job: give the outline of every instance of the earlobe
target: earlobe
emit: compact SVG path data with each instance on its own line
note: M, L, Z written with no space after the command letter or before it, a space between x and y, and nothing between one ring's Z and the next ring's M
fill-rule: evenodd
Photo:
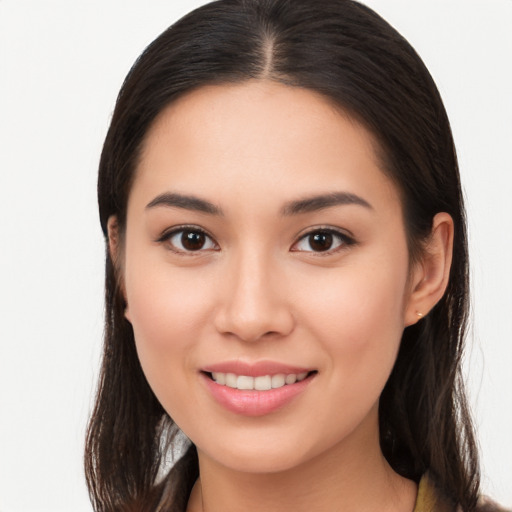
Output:
M454 230L453 220L449 214L442 212L436 215L433 220L431 236L425 249L422 259L417 264L413 272L411 290L405 314L405 326L411 325L422 319L435 305L441 299L445 292L448 284L452 258Z

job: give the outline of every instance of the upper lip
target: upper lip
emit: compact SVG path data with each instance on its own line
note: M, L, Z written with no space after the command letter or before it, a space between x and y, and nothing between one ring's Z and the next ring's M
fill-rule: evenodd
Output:
M312 371L315 369L306 367L286 364L274 361L269 361L265 360L252 363L236 360L238 361L229 361L221 362L205 366L200 369L204 372L209 373L217 372L222 373L232 373L236 375L240 375L256 377L261 376L283 374L298 374Z

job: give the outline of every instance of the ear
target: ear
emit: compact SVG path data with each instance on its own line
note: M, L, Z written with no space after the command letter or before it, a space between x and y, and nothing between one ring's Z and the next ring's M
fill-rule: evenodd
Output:
M108 244L110 257L116 269L118 268L118 264L120 253L120 240L119 225L117 216L111 215L108 219L107 224Z
M433 220L431 236L426 246L422 259L416 263L412 273L410 293L406 308L404 321L405 327L414 324L427 314L443 296L448 284L452 258L454 230L453 220L449 214L443 212L437 214Z
M109 217L107 222L108 242L109 254L114 266L117 283L123 296L125 304L125 316L129 321L128 307L122 269L122 247L119 223L117 216L113 215Z

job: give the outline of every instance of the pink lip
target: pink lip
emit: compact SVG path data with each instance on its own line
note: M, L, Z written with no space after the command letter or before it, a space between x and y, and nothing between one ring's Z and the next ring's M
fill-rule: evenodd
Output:
M233 373L237 375L243 375L255 377L267 375L288 374L296 374L313 371L312 368L293 366L272 361L261 361L254 363L249 363L241 361L227 361L203 367L202 371L210 373L216 372L227 373Z
M264 391L250 390L240 390L217 384L207 373L217 372L226 373L234 373L238 375L257 376L283 374L296 374L311 371L305 368L295 367L273 362L265 361L254 364L249 364L237 361L215 364L204 368L200 374L201 379L217 403L233 413L249 416L262 416L276 411L284 407L304 391L315 377L316 373L311 374L304 380L278 388Z

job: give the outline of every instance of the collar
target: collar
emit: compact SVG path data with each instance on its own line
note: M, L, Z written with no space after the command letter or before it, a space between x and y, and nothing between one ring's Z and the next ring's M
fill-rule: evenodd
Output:
M420 480L415 506L413 512L454 512L456 509L442 494L428 474L427 472Z

